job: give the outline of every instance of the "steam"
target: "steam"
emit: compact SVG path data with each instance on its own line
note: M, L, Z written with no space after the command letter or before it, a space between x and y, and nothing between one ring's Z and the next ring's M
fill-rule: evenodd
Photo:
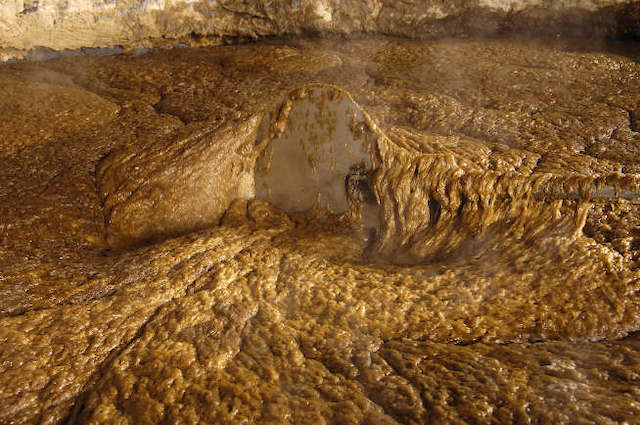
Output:
M279 111L268 114L259 131L258 142L261 152L257 160L255 175L256 197L269 201L277 207L291 213L303 212L318 206L334 214L358 213L355 209L362 209L360 200L354 198L354 192L368 190L368 182L361 182L374 169L377 134L367 130L366 119L361 110L346 93L328 86L315 86L295 92L295 99L290 99L279 107ZM356 173L360 173L360 185L357 181ZM368 214L369 225L373 224Z

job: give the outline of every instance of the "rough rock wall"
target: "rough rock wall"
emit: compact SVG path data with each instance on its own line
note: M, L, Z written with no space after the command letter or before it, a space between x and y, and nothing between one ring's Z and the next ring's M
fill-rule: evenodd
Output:
M636 0L340 0L23 0L0 0L0 49L13 52L40 47L55 49L75 49L85 47L137 46L155 44L163 40L196 41L201 36L244 36L253 37L311 32L351 33L376 32L406 36L428 36L457 35L469 33L491 34L503 31L562 33L594 35L639 35L640 7Z

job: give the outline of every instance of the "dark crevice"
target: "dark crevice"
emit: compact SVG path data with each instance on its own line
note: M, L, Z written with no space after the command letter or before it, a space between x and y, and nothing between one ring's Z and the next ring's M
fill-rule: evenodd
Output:
M463 193L462 192L460 203L457 209L457 215L458 217L462 217L464 212L464 208L468 201L466 195Z
M629 125L630 129L634 132L640 132L640 109L636 109L628 112L629 116Z
M436 226L440 218L441 214L441 206L439 202L433 199L429 199L428 202L429 211L430 215L430 223L432 226Z

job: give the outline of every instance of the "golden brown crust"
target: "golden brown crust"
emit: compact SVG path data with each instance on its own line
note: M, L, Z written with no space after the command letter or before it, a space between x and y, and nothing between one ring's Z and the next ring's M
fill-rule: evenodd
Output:
M633 200L588 199L604 187L637 189L637 134L631 112L639 107L640 68L631 58L611 53L579 53L567 45L518 40L422 42L376 37L351 41L302 41L105 57L85 57L3 67L0 76L18 104L34 104L31 115L6 107L6 127L35 128L63 103L77 106L63 121L44 124L45 136L35 139L26 132L3 133L0 143L0 423L160 422L360 423L633 422L638 415L640 279L638 275L637 206ZM376 133L378 162L372 181L382 222L375 239L321 209L291 215L261 200L232 200L233 175L211 171L256 156L247 144L254 119L310 84L333 85L345 90L367 117L367 131ZM33 102L34 89L59 94L57 103ZM214 209L204 210L198 196L217 196ZM109 225L122 242L109 252Z

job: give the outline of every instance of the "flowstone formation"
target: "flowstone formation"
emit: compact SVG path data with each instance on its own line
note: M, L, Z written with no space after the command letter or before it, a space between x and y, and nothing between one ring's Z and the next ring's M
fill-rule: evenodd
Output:
M4 120L0 128L0 423L8 423L468 423L634 423L640 415L640 226L636 195L640 178L636 116L640 106L640 69L636 45L514 39L423 41L363 36L355 40L306 39L97 57L76 57L0 67Z

